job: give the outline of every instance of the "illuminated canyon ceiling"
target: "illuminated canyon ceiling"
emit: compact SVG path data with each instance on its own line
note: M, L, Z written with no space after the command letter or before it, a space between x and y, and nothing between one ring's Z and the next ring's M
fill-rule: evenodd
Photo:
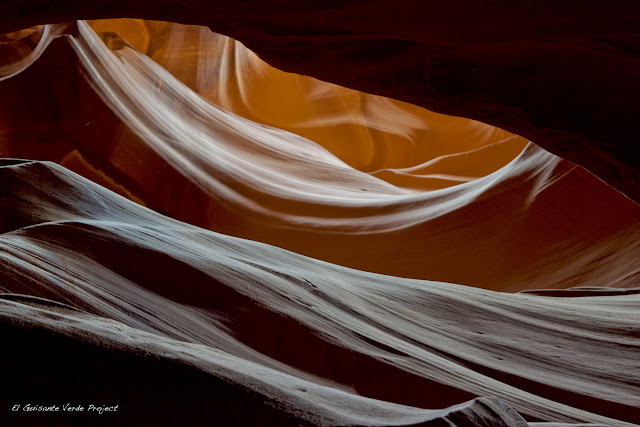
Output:
M640 6L632 4L532 2L394 2L184 1L137 2L24 1L0 0L0 146L0 316L5 370L0 418L10 425L225 425L630 426L640 422L640 136Z

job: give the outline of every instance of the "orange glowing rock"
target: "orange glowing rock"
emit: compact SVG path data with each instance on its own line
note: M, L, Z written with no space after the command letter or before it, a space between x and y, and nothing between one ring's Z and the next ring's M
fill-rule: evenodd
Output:
M84 17L137 16L207 24L252 46L201 27L135 19L79 21L30 28L0 36L0 334L11 350L0 352L0 364L10 367L0 408L19 408L0 419L23 424L22 402L28 402L33 421L46 426L50 395L69 401L67 407L121 408L102 415L123 424L313 425L540 426L535 421L629 426L640 417L639 312L640 206L586 170L543 149L547 147L586 166L637 201L635 160L622 157L635 149L620 137L633 134L635 124L618 117L621 105L563 104L594 81L592 103L632 87L610 76L632 75L637 66L626 62L636 54L619 47L609 6L591 15L544 14L548 5L529 6L530 23L511 4L453 1L433 6L431 15L405 14L412 1L336 3L318 15L317 6L302 2L159 2L154 11L133 0L89 4L61 1L47 6L49 23ZM37 6L10 0L0 3L0 29L15 30L35 23ZM498 124L523 136L468 118L440 115L417 104ZM633 10L618 23L623 36L635 23ZM590 67L602 53L620 68ZM565 75L570 61L586 67L580 77ZM328 79L331 83L276 69L261 58L282 68ZM611 137L603 139L596 117Z

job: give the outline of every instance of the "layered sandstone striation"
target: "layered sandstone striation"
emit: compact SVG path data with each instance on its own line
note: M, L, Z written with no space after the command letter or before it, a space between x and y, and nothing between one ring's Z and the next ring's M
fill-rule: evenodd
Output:
M75 29L53 29L80 35L55 39L36 63L2 84L3 152L5 156L55 161L131 199L174 218L215 231L269 243L316 258L368 271L513 291L543 287L560 288L583 285L636 287L638 246L632 237L640 220L640 208L583 169L530 144L518 154L523 146L517 138L461 119L450 119L464 128L457 135L470 138L450 140L448 146L460 152L438 156L412 167L407 176L422 178L421 170L438 169L451 178L446 188L424 191L380 179L381 171L365 173L308 139L245 119L219 107L194 92L159 65L112 35L108 44L84 22ZM508 163L492 172L476 170L474 179L464 179L470 170L495 155ZM438 121L423 110L420 116L408 116L425 126ZM22 95L36 89L39 102L20 102ZM352 155L367 158L358 148L359 140L354 138ZM401 176L403 169L387 169L388 174ZM372 135L384 132L358 124ZM446 134L449 118L443 117L442 134ZM408 130L403 122L387 129ZM484 127L486 132L476 133L468 129ZM340 133L329 125L327 135ZM362 114L362 109L353 107L350 112ZM312 99L307 107L318 107ZM342 137L346 146L352 139Z
M618 1L610 4L589 0L578 3L542 2L526 5L503 0L483 4L472 0L457 0L435 3L415 0L385 1L326 2L314 4L281 0L266 2L252 0L243 2L191 0L149 2L121 0L89 4L76 0L68 0L52 3L48 0L7 0L0 4L0 32L18 31L34 25L72 21L78 19L133 17L203 25L240 41L279 69L312 76L348 87L405 101L442 113L471 118L511 131L532 141L550 151L584 167L635 201L640 200L637 138L640 133L635 117L640 110L637 77L640 72L638 57L640 8L632 1Z
M631 426L640 419L640 267L640 218L637 153L637 8L584 2L580 9L564 4L453 1L431 6L409 0L323 3L195 1L128 2L32 1L0 0L0 73L0 338L9 348L0 357L6 369L0 400L0 421L10 425L86 424L221 425ZM110 408L100 415L64 409L80 405Z
M2 253L2 333L20 345L3 354L3 361L25 369L14 372L12 386L3 389L3 403L17 397L43 396L52 389L51 378L72 378L72 383L55 385L57 392L76 399L84 392L107 403L123 401L122 419L143 420L147 416L186 421L216 415L223 424L243 421L277 425L408 425L441 425L444 418L457 425L527 425L514 410L531 420L629 425L639 417L638 323L637 292L568 298L495 292L448 283L412 280L363 272L308 258L276 247L207 231L163 216L119 196L51 162L4 161L0 171L4 206L11 206L11 216L3 216ZM34 346L46 345L55 354L32 363ZM78 361L85 372L48 372L55 360L70 370ZM121 393L132 383L142 392ZM179 394L187 393L172 406L165 403ZM497 399L471 401L474 396L491 396ZM453 406L443 410L420 410ZM97 382L82 382L87 376ZM171 391L174 380L180 388Z

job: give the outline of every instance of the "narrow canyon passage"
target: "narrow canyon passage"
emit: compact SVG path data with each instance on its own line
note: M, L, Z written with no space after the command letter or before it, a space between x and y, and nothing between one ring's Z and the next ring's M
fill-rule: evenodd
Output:
M611 118L624 107L633 114L635 102L623 98L605 114L595 107L588 116L566 103L566 117L550 123L539 111L596 80L589 106L617 93L604 77L632 72L636 65L630 23L634 10L614 25L604 9L599 23L568 18L564 32L531 18L517 38L501 41L500 17L474 42L476 27L454 34L437 24L428 35L409 18L404 29L393 24L395 13L377 1L324 11L326 22L293 20L316 13L313 6L297 6L278 17L257 7L244 16L249 27L219 11L212 25L199 2L161 3L156 13L99 4L91 14L72 1L61 16L52 5L48 19L40 19L12 0L0 3L0 30L17 30L0 37L0 331L10 349L0 359L10 370L1 393L0 418L10 425L90 424L219 425L428 425L485 426L635 425L640 419L640 270L640 220L632 146L618 143L633 134L635 125ZM439 69L440 59L465 53L461 45L511 52L518 42L535 63L521 63L523 75L506 74L504 91L513 91L516 79L555 81L541 64L560 55L554 48L526 44L538 37L535 26L574 54L567 62L592 61L596 51L617 59L560 92L552 85L538 91L539 102L501 98L507 92L480 93L495 76L479 69L483 84L463 79L458 67ZM417 58L428 43L433 67L430 88L416 86ZM364 17L351 36L339 32L343 18L357 12ZM358 27L384 11L390 15L375 33ZM596 34L609 48L590 47L582 58L575 50ZM171 10L177 22L207 24L211 28L134 18L168 19ZM492 70L512 70L514 57L506 55ZM637 78L616 83L632 97ZM385 31L399 31L403 37L383 42ZM122 18L75 22L72 18ZM303 71L332 83L289 71ZM600 140L599 128L612 130ZM63 405L85 408L71 413ZM572 129L578 117L585 127Z

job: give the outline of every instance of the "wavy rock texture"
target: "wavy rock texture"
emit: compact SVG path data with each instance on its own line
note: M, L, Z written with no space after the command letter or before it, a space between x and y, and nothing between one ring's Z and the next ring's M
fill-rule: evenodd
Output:
M36 27L0 38L0 149L2 156L54 161L3 160L0 170L0 318L5 342L13 342L15 351L3 353L4 366L15 367L2 397L4 416L35 423L75 420L5 412L15 401L45 400L57 392L71 400L91 399L122 404L122 410L97 421L107 423L225 424L264 425L501 425L633 425L640 417L639 307L638 274L640 207L585 170L515 135L466 119L442 116L402 102L357 92L272 68L239 43L199 28L156 22L121 20ZM259 54L281 46L278 38L257 44ZM101 3L89 17L109 16ZM42 347L53 350L45 359L35 355ZM370 69L363 82L379 73Z
M640 110L639 60L640 36L637 23L640 19L640 8L635 1L616 1L609 4L594 0L575 2L536 2L526 5L506 0L479 2L472 0L453 0L444 2L365 0L312 3L287 0L257 1L160 0L152 3L140 0L118 0L91 4L78 0L5 0L0 5L0 32L16 31L34 25L93 18L133 17L203 25L238 40L280 69L312 76L344 86L409 102L442 113L472 118L514 132L559 155L584 167L637 202L640 198L640 170L638 144L640 129L636 116Z
M36 64L3 84L4 152L6 156L53 160L159 212L211 230L272 244L312 257L372 272L465 284L499 290L513 291L536 288L562 288L581 285L628 287L637 286L639 246L628 236L636 231L640 220L640 208L587 172L532 145L505 166L478 179L436 191L421 192L397 186L349 166L313 142L278 129L264 127L216 107L184 86L156 63L120 42L120 49L111 52L86 24L80 23L80 37L56 40ZM414 168L440 167L451 176L458 176L467 168L473 168L473 155L462 154L440 156ZM473 141L488 152L476 158L481 160L502 149L482 134ZM18 100L37 85L42 108ZM53 63L63 67L52 74ZM80 60L80 71L71 61ZM501 134L488 129L489 136Z
M2 290L14 294L27 294L59 301L80 309L83 313L35 300L15 298L3 304L3 325L9 336L17 336L17 327L62 349L69 340L79 353L69 350L55 358L70 367L86 353L107 361L130 357L122 363L144 391L154 386L143 380L170 365L170 376L188 375L188 382L200 381L199 388L184 387L194 399L210 386L221 395L232 392L230 420L245 405L258 406L264 423L304 423L322 425L404 425L449 417L457 425L527 425L503 401L523 414L539 419L627 425L639 416L638 339L638 293L598 297L552 298L544 296L500 293L446 283L417 281L367 273L325 263L271 246L210 232L161 216L51 163L7 161L1 169L4 206L11 206L11 217L5 218L2 239ZM92 391L93 395L117 401L121 374L109 380L110 368L95 375L107 391ZM502 400L478 401L436 412L382 402L424 407L452 405L476 395L491 395ZM30 382L15 386L25 397L44 380L31 371ZM3 357L12 364L29 354L29 346ZM133 397L131 403L153 413L155 403ZM140 376L134 370L145 359L157 360ZM74 390L74 383L62 389L77 395L87 386ZM223 411L215 405L203 413ZM180 408L165 409L173 417ZM46 371L47 361L34 372Z
M505 165L524 149L527 140L491 126L467 119L442 115L405 103L348 89L297 74L286 73L270 66L237 41L212 32L205 27L187 26L170 23L123 19L91 22L92 27L114 50L123 47L122 38L138 51L147 55L204 98L228 110L256 122L290 131L318 143L352 167L371 173L396 185L423 190L447 187L485 175ZM450 157L458 159L453 169Z

